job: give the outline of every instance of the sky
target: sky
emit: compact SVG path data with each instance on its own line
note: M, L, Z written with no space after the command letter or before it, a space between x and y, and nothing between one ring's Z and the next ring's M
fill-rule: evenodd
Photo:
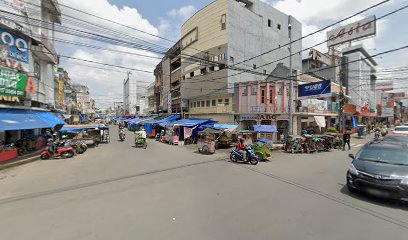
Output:
M68 70L72 82L87 84L98 107L108 107L114 101L121 101L123 92L122 84L127 75L128 69L114 68L76 60L71 58L76 58L134 69L152 72L162 56L160 52L174 44L180 37L180 26L197 11L212 2L212 0L96 0L89 1L78 0L60 0L63 15L62 26L83 30L82 34L75 36L69 34L57 33L57 51L62 55L60 66ZM327 0L262 0L280 10L297 18L302 24L303 35L313 32L372 5L381 2L381 0L331 0L329 5ZM377 36L361 41L371 55L408 44L408 29L405 25L408 19L408 8L398 13L377 21ZM398 52L376 58L379 64L378 69L408 66L408 50ZM343 25L363 18L373 14L379 17L406 4L406 0L392 0L376 8L342 23ZM326 32L321 32L304 39L302 43L303 49L326 40ZM154 74L131 70L131 77L141 82L154 82ZM150 51L124 47L123 41L145 45L150 44ZM102 35L106 34L111 38L110 42L102 42L94 40L98 34ZM92 32L94 36L90 39L83 37L83 32ZM94 46L94 48L72 45L72 42L88 45ZM321 44L317 49L327 51L325 44ZM109 22L95 17L99 16L114 22ZM112 42L120 38L122 42ZM162 37L157 39L154 35Z

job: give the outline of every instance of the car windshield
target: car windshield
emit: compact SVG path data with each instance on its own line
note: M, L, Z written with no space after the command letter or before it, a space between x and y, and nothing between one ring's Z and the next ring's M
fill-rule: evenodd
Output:
M408 127L398 127L394 129L396 130L394 131L399 131L408 132Z
M359 160L368 161L378 162L390 164L401 165L407 165L408 167L408 151L404 150L395 149L375 148L366 148L361 150L357 157Z

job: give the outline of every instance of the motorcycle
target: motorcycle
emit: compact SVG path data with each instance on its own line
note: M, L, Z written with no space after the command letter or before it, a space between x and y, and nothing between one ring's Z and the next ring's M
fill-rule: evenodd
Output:
M120 131L122 132L119 132L119 137L120 141L124 141L125 139L125 135L124 131Z
M61 147L57 149L57 153L53 154L47 149L42 152L40 156L40 157L42 160L46 160L52 158L71 158L75 155L74 148L70 147Z
M379 140L379 139L381 135L381 134L380 130L376 130L375 133L375 137L374 135L375 140Z
M246 150L246 156L244 160L244 156L238 151L234 149L231 152L230 156L230 160L233 162L242 162L249 163L253 165L257 165L258 163L258 159L255 154L252 150L249 146Z

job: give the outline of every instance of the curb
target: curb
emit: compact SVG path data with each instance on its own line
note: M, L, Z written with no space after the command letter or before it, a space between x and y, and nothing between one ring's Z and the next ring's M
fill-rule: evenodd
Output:
M41 158L37 155L38 156L33 156L25 159L19 160L13 162L2 164L0 166L0 171L10 168L26 164L36 161L40 159Z

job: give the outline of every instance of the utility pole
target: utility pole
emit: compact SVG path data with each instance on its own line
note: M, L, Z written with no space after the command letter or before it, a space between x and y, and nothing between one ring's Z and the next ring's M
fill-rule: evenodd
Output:
M293 86L292 59L292 33L291 16L289 16L289 23L288 27L289 35L289 62L290 74L289 79L290 83L289 88L289 104L288 108L289 112L289 127L288 131L289 135L293 135L293 110L292 106L293 98ZM284 93L282 94L287 94L285 93Z
M344 107L346 100L343 88L344 84L345 86L346 78L346 67L347 61L345 57L343 57L341 61L340 78L339 85L340 83L340 98L339 115L340 121L339 125L340 129L340 132L345 132L345 124Z

